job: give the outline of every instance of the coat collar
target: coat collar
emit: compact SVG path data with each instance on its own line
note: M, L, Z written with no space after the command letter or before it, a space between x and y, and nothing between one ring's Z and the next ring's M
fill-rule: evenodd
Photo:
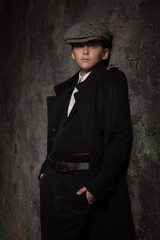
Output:
M55 86L54 88L56 95L60 95L64 92L71 88L75 83L76 85L76 82L78 78L79 72L77 72L74 76L63 82Z
M56 95L58 95L62 94L62 93L70 88L77 83L77 81L79 74L79 70L75 75L62 83L55 86L54 88ZM86 81L85 80L83 84L88 84L91 80L92 82L94 78L98 78L96 77L102 72L106 70L106 69L103 63L101 63L99 64L93 69L91 73L88 77ZM81 88L81 84L76 85L79 86L76 88L80 89Z

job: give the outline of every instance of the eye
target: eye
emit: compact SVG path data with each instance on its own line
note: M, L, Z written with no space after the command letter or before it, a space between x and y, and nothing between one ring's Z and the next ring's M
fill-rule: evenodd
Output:
M73 46L76 48L82 48L82 44L80 43L78 43Z
M96 48L96 44L91 44L90 47L92 48Z

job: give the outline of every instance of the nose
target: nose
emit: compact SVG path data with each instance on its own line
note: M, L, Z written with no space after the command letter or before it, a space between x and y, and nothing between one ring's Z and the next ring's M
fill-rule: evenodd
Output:
M88 46L84 46L83 49L83 54L88 54L89 50L88 52Z

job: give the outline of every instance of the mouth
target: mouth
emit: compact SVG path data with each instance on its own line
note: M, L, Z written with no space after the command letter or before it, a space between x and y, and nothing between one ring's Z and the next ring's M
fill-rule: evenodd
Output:
M84 62L88 62L90 60L88 58L87 58L80 59Z

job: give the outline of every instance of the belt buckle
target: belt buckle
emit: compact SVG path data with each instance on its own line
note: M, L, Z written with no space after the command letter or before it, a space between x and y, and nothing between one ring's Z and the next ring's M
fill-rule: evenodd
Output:
M67 162L64 161L57 161L56 168L57 171L64 172L65 173L68 172L68 169L67 169ZM60 166L62 166L60 167ZM62 167L62 168L61 168Z

